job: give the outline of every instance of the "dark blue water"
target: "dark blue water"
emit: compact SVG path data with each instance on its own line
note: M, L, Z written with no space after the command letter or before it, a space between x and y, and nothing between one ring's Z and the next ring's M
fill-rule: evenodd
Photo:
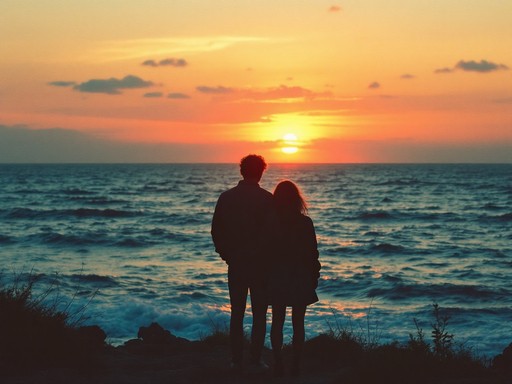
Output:
M271 191L280 179L290 178L300 186L310 202L310 214L316 226L323 268L319 289L320 302L310 307L307 317L308 337L327 330L335 324L381 341L404 340L415 331L414 317L429 335L432 304L437 302L450 318L449 329L459 341L486 355L496 354L512 341L512 165L271 165L260 184ZM0 165L0 280L7 285L15 275L38 275L41 289L50 285L61 302L70 302L73 310L86 305L87 322L100 324L114 343L135 337L139 326L156 321L177 335L195 339L208 334L214 326L224 326L229 318L226 267L214 252L209 233L211 216L218 195L239 181L237 165Z

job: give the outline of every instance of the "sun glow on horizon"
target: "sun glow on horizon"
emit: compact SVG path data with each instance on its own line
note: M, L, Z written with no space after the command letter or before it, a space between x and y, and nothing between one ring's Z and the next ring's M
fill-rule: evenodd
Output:
M297 135L296 135L292 133L288 133L283 136L282 141L283 146L281 147L281 151L286 154L293 154L297 153L299 149L298 145L299 143Z

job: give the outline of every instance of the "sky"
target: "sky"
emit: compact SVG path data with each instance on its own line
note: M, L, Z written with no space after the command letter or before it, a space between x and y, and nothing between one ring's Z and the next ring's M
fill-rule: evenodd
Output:
M346 163L351 162L512 162L512 2L508 0L278 0L1 0L0 11L0 162L235 162L248 153L260 153L270 162Z

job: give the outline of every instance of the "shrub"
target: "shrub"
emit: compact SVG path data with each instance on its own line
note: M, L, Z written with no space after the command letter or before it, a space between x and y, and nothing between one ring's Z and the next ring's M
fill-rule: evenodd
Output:
M0 360L5 363L4 369L13 369L45 367L49 365L79 365L92 358L92 350L104 344L104 333L98 328L91 340L91 327L78 328L75 320L72 325L68 324L70 319L76 319L76 313L71 315L66 311L69 306L63 312L57 309L58 300L55 300L53 305L43 305L44 300L53 292L51 287L38 296L34 296L33 287L36 281L35 277L31 275L25 283L21 283L17 277L11 287L0 287L0 329L2 333L0 348Z

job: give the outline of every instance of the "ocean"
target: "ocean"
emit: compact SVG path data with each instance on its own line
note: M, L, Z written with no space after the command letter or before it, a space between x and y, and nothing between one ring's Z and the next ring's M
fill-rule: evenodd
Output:
M306 317L306 331L309 338L337 327L344 328L374 342L405 341L416 332L415 319L429 340L431 331L433 303L439 304L443 315L449 317L447 330L455 335L455 341L489 357L501 352L512 340L512 165L452 164L392 164L271 165L259 184L271 191L280 180L289 179L297 183L307 198L317 233L322 268L318 291L320 302L309 307ZM240 180L237 164L144 164L44 165L0 164L0 284L5 287L18 280L36 277L35 293L52 305L65 308L84 324L98 324L105 330L111 343L118 344L135 337L139 327L157 322L177 336L198 340L216 329L225 329L229 321L229 303L225 265L214 251L210 235L211 218L218 195ZM286 341L290 340L291 327L289 318L286 324ZM250 324L249 312L245 323Z

